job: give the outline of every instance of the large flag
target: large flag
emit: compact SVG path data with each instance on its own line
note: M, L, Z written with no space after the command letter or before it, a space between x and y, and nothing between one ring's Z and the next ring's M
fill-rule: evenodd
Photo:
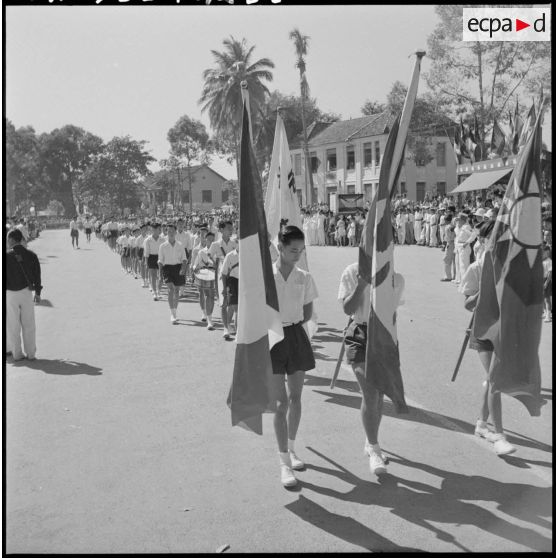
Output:
M504 151L506 143L504 133L498 124L495 117L492 133L492 137L490 147L491 152L495 154L499 157L501 157Z
M251 143L247 107L244 102L240 153L239 218L239 273L238 318L235 358L232 383L227 402L231 410L232 424L244 426L258 434L262 434L262 413L273 410L270 406L269 387L272 370L270 349L283 338L283 330L279 310L278 300L268 244L268 235L262 196L262 187Z
M495 348L489 372L490 391L506 393L516 398L524 404L532 416L539 416L541 403L540 391L541 376L538 352L541 333L541 317L543 306L543 280L541 224L541 190L540 167L541 139L540 126L542 110L542 105L536 121L535 133L531 135L511 175L507 190L485 253L481 277L479 298L473 324L473 333L476 338L490 340Z
M265 211L267 222L267 229L270 234L272 242L277 245L279 232L282 224L287 225L294 225L302 230L303 226L301 213L296 192L295 180L284 122L278 113L276 122L275 133L265 201ZM308 336L312 338L318 329L318 319L315 310L312 317L305 325ZM307 271L309 270L306 252L303 253L297 265Z
M453 146L456 162L456 164L460 165L462 161L461 144L461 139L458 127L454 127L454 139Z
M395 121L389 133L380 170L379 183L370 208L365 226L365 236L359 249L359 274L370 280L371 286L370 293L371 303L366 351L365 376L369 383L392 400L398 413L409 412L404 397L404 391L400 368L400 362L396 323L396 311L398 303L395 281L393 252L394 248L391 218L391 199L397 190L398 178L402 165L407 134L418 87L421 60L424 53L418 51L410 85L406 97L402 113Z
M462 117L460 117L460 129L461 127L460 141L459 143L462 157L470 159L470 155L466 145L467 132L466 132Z

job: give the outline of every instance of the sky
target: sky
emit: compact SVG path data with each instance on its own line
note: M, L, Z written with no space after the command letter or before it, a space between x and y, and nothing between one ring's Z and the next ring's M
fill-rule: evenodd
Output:
M266 57L274 61L273 80L267 88L287 94L297 94L299 86L294 47L287 35L295 27L310 38L307 60L307 77L311 91L323 111L340 114L342 118L359 117L361 108L367 98L383 101L395 80L409 81L414 60L408 56L419 48L426 48L427 37L437 23L433 6L408 5L404 6L340 5L287 6L229 5L225 3L213 6L159 6L151 5L129 6L6 6L5 56L6 115L17 127L30 125L40 134L68 124L79 126L107 141L116 136L130 135L133 139L149 141L147 147L157 159L168 157L167 132L183 114L202 121L209 128L209 120L198 103L203 83L202 71L215 65L210 50L222 50L222 41L231 35L255 46L254 59ZM236 178L236 172L226 162L214 160L211 166L227 178ZM429 69L427 58L422 69Z
M87 6L49 5L7 6L5 14L5 73L6 115L17 127L30 125L40 134L68 124L79 126L107 141L116 136L130 135L134 140L146 140L148 149L156 159L168 158L167 132L183 114L201 120L210 132L208 116L202 113L198 100L203 86L202 71L215 65L211 50L222 50L222 41L229 36L255 44L254 59L268 57L275 63L273 82L265 85L286 94L297 94L299 86L294 47L287 35L295 27L310 38L307 58L307 80L321 110L338 114L344 119L361 116L360 109L367 99L384 102L394 81L409 82L414 61L413 52L427 47L427 39L437 23L434 5L323 5L291 6L229 5L224 2L216 4L160 6L154 5ZM234 167L214 158L211 166L228 179L236 178ZM422 72L430 68L428 56L422 62ZM427 90L422 82L418 94Z

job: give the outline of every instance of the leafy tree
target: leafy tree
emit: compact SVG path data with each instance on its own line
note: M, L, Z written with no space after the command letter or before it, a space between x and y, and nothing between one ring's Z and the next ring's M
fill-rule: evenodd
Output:
M242 104L241 83L246 82L250 98L251 112L256 112L263 104L269 92L263 81L272 81L273 77L270 69L274 68L273 62L267 58L262 58L253 62L252 58L255 46L248 47L246 39L239 41L231 36L223 41L224 51L220 52L215 50L211 50L216 66L205 70L202 75L204 82L199 102L202 106L202 112L208 112L211 127L215 133L229 144L234 145L234 151L237 163L237 177L239 170L238 164L240 135L242 117ZM226 144L222 141L221 146Z
M17 207L34 205L43 207L47 204L50 197L48 189L44 186L39 177L39 164L38 139L33 128L29 126L16 129L11 120L6 120L5 134L6 162L6 186L9 209L13 212Z
M57 216L63 216L65 212L64 206L57 200L51 200L48 204L46 209L50 212L55 214Z
M39 138L39 145L41 177L52 192L53 196L63 204L67 215L73 215L76 211L76 206L80 210L83 203L78 190L79 181L89 166L101 152L103 147L103 141L98 137L78 127L71 125L67 125L50 133L42 134Z
M171 147L170 151L171 157L168 161L167 165L176 170L179 184L181 184L180 175L180 170L184 161L186 169L189 190L190 210L191 214L193 210L192 201L192 183L193 185L192 166L192 162L209 163L210 158L209 154L212 148L207 131L203 123L184 115L176 123L168 132L167 137Z
M386 109L386 105L377 101L374 101L367 99L364 104L361 108L361 113L365 116L370 116L381 113Z
M90 165L81 178L79 186L81 196L92 206L97 208L101 207L109 211L116 207L122 212L127 208L134 210L140 205L141 193L141 180L151 174L148 165L156 160L145 150L145 141L132 140L128 135L124 137L116 137L106 144L101 152Z
M541 42L462 42L462 8L466 5L437 5L436 12L440 21L428 39L428 53L432 60L431 70L423 75L429 87L450 114L454 116L465 113L478 118L483 140L485 136L486 125L494 118L501 115L514 104L514 96L532 95L543 87L548 91L551 80L550 44Z
M277 113L277 109L281 108L281 115L284 123L288 141L291 142L303 134L303 126L299 114L301 102L300 97L282 94L278 91L273 91L263 106L256 115L254 140L256 148L256 155L259 167L263 169L265 165L270 163L273 145ZM307 122L332 122L341 119L338 114L324 112L318 108L316 99L310 98L305 101Z

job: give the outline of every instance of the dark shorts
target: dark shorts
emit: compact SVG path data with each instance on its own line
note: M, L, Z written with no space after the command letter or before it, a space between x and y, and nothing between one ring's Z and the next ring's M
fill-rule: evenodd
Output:
M126 258L130 256L130 247L124 247L122 251L122 257L124 257Z
M136 258L137 254L137 248L135 247L131 247L131 256L132 258Z
M185 276L179 274L180 270L182 266L180 263L175 265L164 265L162 268L162 275L164 283L171 283L177 286L181 286L185 285Z
M113 238L117 238L118 236L118 231L116 230L110 230L109 233L110 237Z
M365 362L367 337L367 324L360 324L353 321L349 325L346 330L344 342L347 362L350 364Z
M227 302L230 305L238 305L238 278L228 276L226 280L226 288L228 293Z
M471 334L468 347L471 349L483 352L493 351L494 349L493 343L489 340L479 339L475 337Z
M143 258L144 249L142 248L138 248L137 255L138 258Z
M288 326L283 328L284 335L284 339L277 344L273 346L270 352L272 363L273 374L285 374L289 375L299 371L307 371L315 368L315 361L312 348L306 332L301 323Z
M149 255L147 259L147 265L149 269L158 269L158 255Z
M91 234L92 230L91 228L86 228L85 231L86 234L89 235Z
M71 232L71 236L74 237L78 237L79 235L79 231L76 229L72 229Z

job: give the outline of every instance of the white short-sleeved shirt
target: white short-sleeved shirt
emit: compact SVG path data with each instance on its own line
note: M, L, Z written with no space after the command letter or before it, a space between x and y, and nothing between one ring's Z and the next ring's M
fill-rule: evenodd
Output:
M283 325L289 325L298 323L304 320L303 306L310 303L318 297L318 292L314 281L310 273L295 266L285 281L276 264L274 264L273 269L279 304L279 311Z
M461 280L459 291L466 296L471 296L476 294L480 289L480 284L482 269L482 264L484 260L484 256L479 260L477 260L471 264L470 264Z
M160 245L158 253L158 262L162 265L177 265L187 260L183 244L175 239L174 246L167 240Z
M184 230L180 232L178 230L176 233L176 240L180 242L183 246L183 247L189 251L193 250L193 241L192 236L188 231Z
M156 241L151 234L145 240L143 245L144 249L144 257L148 257L150 255L157 255L158 257L159 249L160 245L164 242L160 235Z
M75 220L71 220L70 223L70 229L72 230L76 230L78 229L78 225L76 221Z
M210 248L210 254L214 260L224 260L227 254L233 251L236 247L236 242L230 238L228 243L221 239L213 242Z
M348 296L354 292L358 284L358 262L351 264L343 271L340 281L337 300L343 301ZM355 313L351 316L355 322L368 324L370 311L370 285L367 285L364 290L361 301Z
M239 255L237 250L232 250L234 251L228 253L223 262L221 270L221 275L228 275L238 279L239 275L239 266L237 265L239 262Z
M214 260L210 257L210 248L205 247L200 249L197 253L196 258L194 265L195 268L207 267L214 268L215 264Z
M348 296L354 292L358 284L358 262L351 264L343 271L340 282L338 294L338 300L342 301ZM352 317L354 321L360 324L368 324L371 304L370 299L370 285L367 285L363 291L360 303ZM404 304L403 294L405 283L403 276L398 273L394 273L394 288L396 300L396 305L400 306Z

